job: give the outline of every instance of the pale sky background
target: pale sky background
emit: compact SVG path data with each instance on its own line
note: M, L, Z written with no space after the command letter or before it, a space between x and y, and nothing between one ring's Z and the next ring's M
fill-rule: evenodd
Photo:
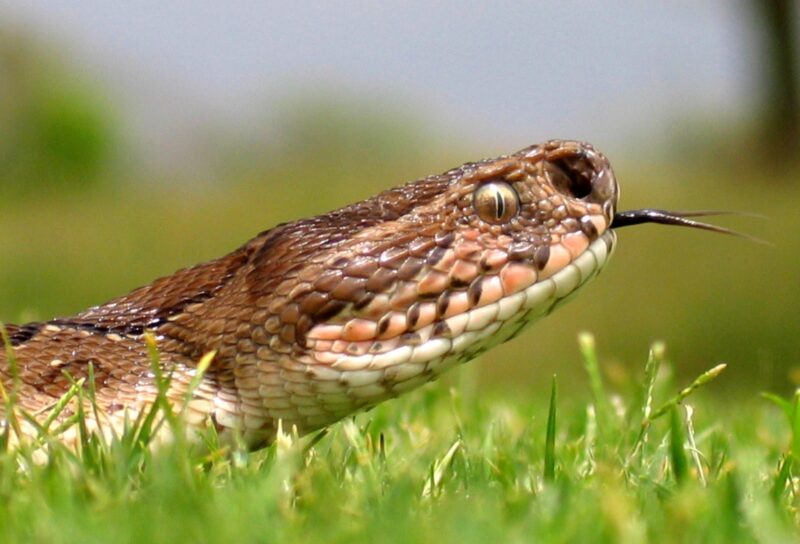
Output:
M436 130L485 147L488 155L556 136L590 140L607 150L656 147L691 115L700 114L706 119L728 119L752 106L757 88L752 55L753 36L742 1L725 0L623 1L494 2L414 1L351 2L203 0L184 1L34 0L0 0L0 17L66 47L123 98L126 117L141 145L162 149L207 122L246 127L269 114L275 99L302 88L354 96L356 100L383 101L402 111L415 112Z

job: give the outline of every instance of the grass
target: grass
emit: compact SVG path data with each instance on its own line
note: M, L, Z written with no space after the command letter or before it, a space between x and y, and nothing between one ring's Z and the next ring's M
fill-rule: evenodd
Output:
M218 445L210 431L203 448L182 440L154 449L147 446L158 424L181 426L163 402L114 441L103 441L81 429L83 448L77 455L61 446L50 431L42 429L42 442L50 453L45 459L29 448L5 448L0 454L0 542L460 542L789 542L798 539L797 492L800 456L800 395L787 399L774 396L737 406L721 406L701 396L723 369L717 366L686 384L675 384L661 344L653 345L637 386L612 393L604 382L592 337L583 334L579 341L590 383L588 395L569 398L556 394L558 380L554 377L550 397L515 401L477 392L468 386L435 384L333 426L326 432L299 439L287 428L270 448L252 453ZM476 363L456 371L456 380L469 381ZM91 387L77 385L70 394L91 396Z

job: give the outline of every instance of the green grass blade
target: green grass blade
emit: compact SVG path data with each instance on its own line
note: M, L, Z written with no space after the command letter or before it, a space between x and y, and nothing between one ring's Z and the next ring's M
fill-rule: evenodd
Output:
M784 495L788 483L792 473L792 469L794 462L794 457L791 455L786 455L782 457L777 473L774 478L770 493L773 500L778 503Z
M552 384L547 422L545 448L544 457L544 480L551 483L555 478L555 445L556 421L557 380L555 374L552 380Z
M689 464L687 458L684 446L684 440L683 423L678 410L674 405L670 410L670 455L671 465L675 479L678 484L682 484L686 481L688 474L688 468Z
M580 350L583 358L585 369L589 378L589 382L596 409L596 414L598 426L600 434L609 433L612 426L613 416L613 412L607 396L601 375L596 349L596 344L594 336L588 333L581 333L578 338Z
M800 391L795 391L792 403L793 408L792 413L792 424L791 428L792 432L791 441L791 454L796 461L800 461Z
M700 375L687 387L680 391L677 395L666 402L648 418L648 422L655 420L662 416L680 404L685 399L700 387L707 384L717 378L727 366L726 364L719 364Z

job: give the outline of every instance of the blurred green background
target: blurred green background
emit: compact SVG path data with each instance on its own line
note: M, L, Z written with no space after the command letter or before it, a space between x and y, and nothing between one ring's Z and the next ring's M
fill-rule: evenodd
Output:
M716 392L786 390L800 384L797 314L800 309L799 165L796 56L797 7L791 2L753 1L697 7L691 1L638 9L613 1L602 11L582 2L559 7L546 3L504 10L476 2L468 11L445 5L428 14L394 5L288 8L268 3L267 11L220 20L205 1L184 20L180 6L131 17L124 5L20 3L3 11L0 37L0 320L18 322L71 314L185 266L223 254L275 223L325 212L397 184L546 139L560 137L590 140L611 157L623 190L621 208L718 209L747 211L762 217L722 217L718 222L769 241L767 245L695 231L648 226L621 231L617 254L603 274L570 304L472 366L478 384L520 395L540 393L556 371L565 390L584 386L575 336L582 330L596 333L608 380L621 385L639 372L644 353L655 339L665 340L676 370L688 376L723 361L730 365ZM520 28L491 28L494 20ZM245 45L235 45L239 23Z

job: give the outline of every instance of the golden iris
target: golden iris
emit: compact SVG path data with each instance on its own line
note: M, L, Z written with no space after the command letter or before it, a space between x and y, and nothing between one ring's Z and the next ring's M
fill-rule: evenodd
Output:
M517 215L520 205L518 195L514 189L510 184L503 181L493 181L482 184L475 192L474 199L474 206L478 215L483 221L494 224L504 223Z

